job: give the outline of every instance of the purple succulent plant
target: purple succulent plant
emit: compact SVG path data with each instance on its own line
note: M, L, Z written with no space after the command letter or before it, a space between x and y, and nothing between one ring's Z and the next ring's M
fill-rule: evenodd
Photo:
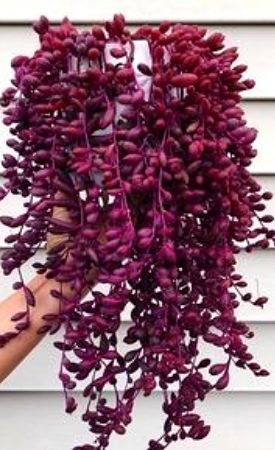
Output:
M66 17L59 26L52 26L44 15L32 25L39 36L40 46L31 57L17 56L11 62L14 73L11 86L3 92L0 103L4 110L4 124L10 127L11 138L6 142L12 151L3 156L2 164L6 181L1 191L1 199L9 193L25 198L25 213L16 218L1 216L1 222L16 231L5 238L10 247L2 255L2 267L5 275L17 270L20 278L13 288L25 287L26 312L16 314L17 332L0 335L1 347L29 326L29 307L35 305L35 299L22 278L21 267L45 243L48 233L66 235L66 239L51 249L43 263L37 261L33 265L37 272L59 281L60 288L51 291L62 307L55 326L50 325L53 317L44 317L46 324L38 332L55 334L62 325L65 331L63 340L54 344L62 353L60 377L64 387L67 414L78 408L72 393L79 379L87 382L83 394L89 401L82 417L95 437L94 443L77 446L74 450L102 450L108 447L111 433L124 434L131 420L135 397L141 394L148 396L157 388L163 392L163 410L166 415L162 436L148 443L147 450L162 450L178 439L203 439L211 429L195 411L196 402L204 399L211 390L227 388L231 364L251 371L259 377L269 373L255 362L244 341L254 336L247 324L238 320L236 312L241 300L262 307L268 298L253 298L242 275L236 272L236 254L243 250L248 252L273 245L275 232L268 224L275 218L262 212L273 193L265 192L247 168L258 152L252 147L258 130L248 127L240 104L242 91L253 88L255 81L241 78L247 67L242 64L232 66L238 56L237 47L224 48L224 34L214 33L206 37L207 28L187 24L163 22L156 28L144 24L132 32L126 28L124 16L119 13L103 27L96 25L80 33ZM122 352L117 338L125 307L131 310L131 319L123 340L128 350ZM205 343L221 348L225 355L225 361L212 361L199 351ZM53 206L62 206L68 209L70 223L52 216ZM108 217L106 240L102 242L98 239L102 214ZM115 392L115 405L109 405L103 393L108 384ZM62 289L63 283L70 283L74 292L73 299L65 298ZM109 285L109 293L103 293L94 286L98 283ZM96 280L90 281L88 275L92 267L97 269ZM137 62L136 56L142 46L145 58ZM68 199L55 199L56 192L63 192ZM125 389L118 389L118 380L125 380ZM89 292L84 301L80 295L84 288Z

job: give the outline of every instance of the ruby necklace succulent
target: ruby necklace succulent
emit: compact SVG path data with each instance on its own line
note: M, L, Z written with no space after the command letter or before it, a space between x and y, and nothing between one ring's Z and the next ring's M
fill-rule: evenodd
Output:
M197 400L203 400L210 391L228 387L231 365L248 369L258 376L269 375L249 354L245 340L254 336L247 324L238 320L236 312L242 301L263 307L267 297L253 298L242 275L236 271L236 253L269 247L274 241L275 231L269 225L275 218L263 212L273 193L265 192L247 168L258 152L252 147L258 130L248 127L240 104L242 91L253 88L255 81L241 78L247 67L242 64L232 66L238 56L237 47L224 48L224 34L216 33L206 36L206 28L188 24L162 22L159 27L141 26L134 31L127 30L123 15L118 14L103 26L94 25L88 30L78 31L66 17L59 26L51 26L44 15L32 25L39 36L40 46L31 57L17 56L11 62L14 72L13 84L2 93L1 104L12 137L6 141L11 150L2 160L5 182L1 192L1 199L9 193L25 198L25 212L18 217L1 216L1 222L16 231L5 238L10 247L2 254L2 267L5 275L17 270L19 278L14 289L24 288L27 311L15 315L16 331L0 335L1 348L28 327L30 306L35 307L35 297L25 284L20 268L45 244L48 233L64 235L64 239L48 252L43 262L38 260L32 264L37 272L57 281L60 288L50 291L60 306L59 316L44 315L45 325L38 332L54 334L62 327L65 340L53 343L61 352L61 367L58 375L63 385L67 412L72 413L77 407L73 392L78 380L86 380L83 394L87 399L87 407L82 416L93 436L93 443L76 446L74 450L101 450L108 447L112 433L123 434L131 421L135 398L139 395L149 396L156 388L164 394L162 408L166 416L162 435L149 441L147 450L162 450L177 440L205 438L211 429L195 410ZM208 345L219 347L224 357L214 362L203 353ZM122 346L118 338L125 309L131 311ZM66 222L52 215L54 205L67 208L70 220ZM99 237L103 214L107 219L106 239L102 242ZM114 391L115 403L110 405L104 395L106 387ZM67 299L63 290L64 283L70 283L74 293L73 298ZM89 279L90 269L96 269L96 279ZM56 199L57 192L64 193L64 198ZM97 283L109 288L101 292ZM87 289L88 295L82 300L83 289Z

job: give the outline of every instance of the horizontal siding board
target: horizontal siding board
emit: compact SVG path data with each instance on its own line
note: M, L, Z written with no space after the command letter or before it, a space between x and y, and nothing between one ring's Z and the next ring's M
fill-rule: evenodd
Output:
M275 249L260 250L250 254L242 252L236 256L236 271L242 274L248 285L242 292L251 292L255 300L259 296L268 296L269 300L263 309L242 301L236 312L237 317L241 320L252 322L258 321L265 322L275 322L275 279L274 275L275 261ZM18 276L15 270L8 276L3 275L2 269L0 266L0 275L1 297L0 301L8 296L13 292L12 287L13 282L18 281ZM32 266L33 260L45 261L45 250L40 250L37 255L37 259L33 258L24 265L22 271L24 279L27 283L35 274L35 270ZM125 309L122 315L123 320L130 321L130 307ZM107 293L109 288L109 284L98 284L97 288L103 292ZM4 250L0 250L0 258L3 251Z
M252 146L257 150L257 154L248 169L253 173L258 174L270 174L275 173L275 159L273 147L273 142L275 142L275 102L271 101L270 102L256 101L245 101L242 105L245 114L244 117L247 121L247 126L256 128L258 130L258 134Z
M258 134L253 146L258 152L256 156L252 161L250 168L251 172L257 174L275 174L275 160L273 148L273 144L275 141L275 101L242 101L241 106L244 111L244 117L247 121L247 126L257 128ZM14 153L12 149L6 145L7 139L13 137L9 131L9 127L5 126L2 122L4 116L2 110L0 110L0 157L1 159L4 153ZM1 166L0 168L0 173L4 170Z
M216 26L211 30L224 33L226 37L225 40L225 45L229 47L234 46L238 47L239 58L234 62L237 64L246 64L248 68L244 75L255 80L256 84L253 89L246 91L242 94L244 98L274 98L275 93L274 86L274 75L275 65L274 58L270 58L269 53L269 46L275 43L275 26L246 26Z
M237 46L239 50L239 57L235 62L249 65L245 77L253 78L256 82L256 86L251 90L243 92L243 98L271 99L275 97L274 83L275 73L275 59L270 56L270 49L275 47L275 27L271 26L244 26L236 25L232 26L220 25L208 27L208 33L215 31L221 31L226 35L225 42L226 47L231 46ZM1 69L0 92L9 84L12 73L10 66L10 62L13 57L19 54L23 54L31 56L38 45L38 36L35 34L30 26L0 26L0 59Z
M242 292L251 292L254 298L261 296L267 296L269 300L263 309L246 302L241 302L236 313L241 320L252 321L262 320L265 321L275 321L275 279L274 275L275 263L275 253L273 249L256 251L252 254L247 254L246 252L242 252L236 256L237 263L236 266L236 270L243 275L243 279L248 283L247 289L246 287Z
M58 340L62 340L63 332L62 329L55 335L44 337L40 343L32 352L13 372L8 378L1 383L0 387L0 391L39 391L51 390L55 391L62 390L61 382L58 378L58 374L61 358L61 352L54 347L52 343ZM270 391L275 392L275 354L273 345L275 337L275 328L274 324L263 323L259 324L250 324L250 328L255 334L254 338L249 340L244 341L249 347L250 352L254 355L256 361L263 367L270 371L270 375L266 377L256 377L250 371L237 368L232 363L231 370L231 380L227 390L232 391ZM227 358L222 349L210 345L201 340L199 347L201 357L209 357L215 362L225 362ZM129 324L123 323L118 333L118 348L123 353L128 350L135 348L123 343L123 339ZM77 390L81 390L86 386L87 380L77 382ZM120 389L124 386L125 381L125 377L120 377L117 384L117 388ZM206 368L203 375L212 382L216 380L208 374ZM107 384L106 389L111 390L114 388ZM73 354L68 357L74 361ZM76 357L75 361L79 361Z
M103 21L111 19L114 13L123 13L128 21L137 22L143 22L145 19L151 22L157 22L165 19L174 21L217 22L244 22L248 23L253 22L271 22L275 21L275 8L273 3L268 0L264 0L260 2L257 0L252 0L248 3L241 3L236 0L217 0L209 2L206 7L204 0L185 2L181 0L170 0L168 5L166 0L152 0L149 2L145 0L141 0L138 2L130 2L126 0L102 0L91 6L90 0L82 0L81 5L67 0L48 0L47 4L31 0L27 0L23 3L19 0L11 0L8 2L4 2L1 6L1 22L15 22L17 23L35 20L42 14L46 15L52 20L60 20L66 15L75 21L85 22L86 21Z
M0 203L0 215L6 215L16 217L21 213L25 212L24 203L26 202L26 198L22 199L22 198L16 195L9 193ZM254 178L259 182L262 187L261 193L265 192L266 190L271 191L274 195L272 199L265 202L266 209L262 212L258 214L260 217L265 214L271 214L275 217L275 176L258 176ZM8 234L12 233L14 229L9 229L5 224L4 226L1 222L0 227L0 247L4 248L8 246L5 242L5 238ZM274 222L272 223L267 223L266 226L271 229L274 229ZM258 219L254 219L254 223L258 228L259 224ZM1 183L1 177L0 180ZM2 180L3 183L3 177Z
M30 442L34 443L35 450L68 450L77 445L93 442L93 436L89 432L87 423L81 422L81 415L86 407L86 400L79 394L75 396L79 405L78 409L71 415L64 413L64 401L62 393L45 392L29 393L0 393L0 423L2 448L6 450L13 450L17 448L24 450L30 450ZM196 408L201 414L206 424L211 424L211 430L209 436L201 441L188 440L175 442L171 447L174 450L183 449L188 450L274 450L275 430L274 424L275 408L275 393L245 393L233 392L225 394L210 394L204 402L198 402ZM122 436L113 433L110 442L110 448L114 450L145 449L149 439L158 438L162 433L163 423L166 417L161 409L163 399L159 392L149 397L137 397L134 406L132 423L128 425L126 434ZM114 400L112 395L107 394L108 404L112 405Z

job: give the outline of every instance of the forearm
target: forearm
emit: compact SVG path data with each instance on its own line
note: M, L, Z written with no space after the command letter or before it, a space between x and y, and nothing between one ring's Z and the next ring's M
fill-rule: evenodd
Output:
M43 275L37 275L27 284L34 294L36 301L35 307L30 307L30 326L13 339L10 340L4 347L0 348L0 382L2 382L31 351L41 340L45 334L37 334L37 330L43 325L47 323L42 319L42 315L51 313L58 314L59 310L59 301L50 295L50 290L56 287L54 280L47 280ZM20 289L3 301L0 305L0 334L10 331L14 331L17 322L11 321L11 317L16 313L20 311L24 311L26 307L24 296L23 289Z

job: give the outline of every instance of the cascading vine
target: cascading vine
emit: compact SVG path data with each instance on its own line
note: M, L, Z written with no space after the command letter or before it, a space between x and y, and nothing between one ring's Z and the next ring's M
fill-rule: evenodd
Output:
M211 430L195 410L196 402L204 399L211 390L227 388L231 365L250 370L257 376L269 375L249 354L245 340L254 336L247 324L239 320L236 313L241 301L262 307L267 297L254 298L246 289L248 284L236 270L236 253L269 247L274 242L275 230L269 226L275 218L263 212L273 193L265 192L247 168L258 152L252 147L258 130L248 127L240 104L242 91L253 88L255 81L241 78L247 67L242 64L232 66L238 56L237 47L225 48L223 33L213 33L208 36L206 27L164 21L157 27L143 25L133 31L127 29L123 15L118 14L110 21L79 32L66 17L59 26L50 26L48 19L43 16L32 25L39 36L40 48L31 56L17 56L10 62L15 74L11 85L2 94L0 102L12 137L6 141L11 151L3 156L2 164L5 181L0 193L2 199L10 193L25 198L25 212L18 217L2 216L0 222L17 230L4 238L9 247L2 255L2 267L5 275L18 270L18 279L13 289L24 289L27 309L15 315L16 331L2 334L0 340L1 348L30 326L30 307L35 307L35 297L24 281L22 267L46 242L48 233L64 236L47 254L43 262L37 258L33 265L37 272L59 282L51 294L60 305L60 313L44 315L45 325L37 332L53 334L64 329L64 340L53 343L61 352L60 379L63 385L67 412L72 413L78 406L72 393L79 380L85 380L84 396L88 402L82 416L95 438L92 444L77 446L74 450L107 449L112 432L123 434L131 421L135 398L139 395L149 396L156 388L163 393L162 409L166 415L162 436L148 442L148 450L162 450L178 439L203 439ZM213 361L204 353L209 344L221 348L221 360ZM52 213L55 206L66 208L70 220L63 221ZM115 401L110 405L105 397L105 387L114 391ZM62 290L66 282L74 291L69 299ZM131 313L125 329L121 326L125 309ZM99 238L101 223L107 222L104 241ZM137 62L137 55L142 45L146 56Z

